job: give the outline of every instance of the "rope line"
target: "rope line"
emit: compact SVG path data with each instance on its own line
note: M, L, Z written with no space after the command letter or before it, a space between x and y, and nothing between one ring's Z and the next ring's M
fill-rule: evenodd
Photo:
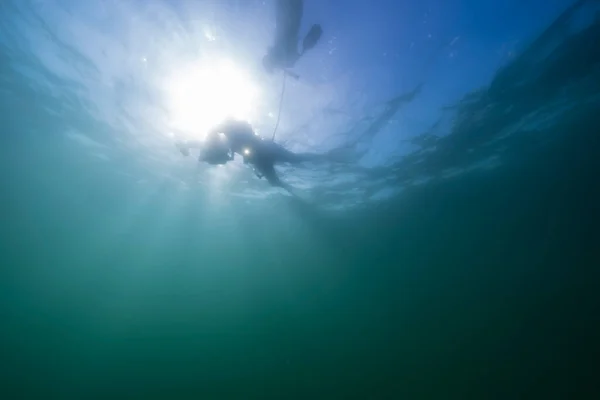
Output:
M276 134L280 121L281 114L284 96L286 84L286 80L287 74L285 70L283 72L283 80L281 93L280 98L278 114L271 141L274 141Z

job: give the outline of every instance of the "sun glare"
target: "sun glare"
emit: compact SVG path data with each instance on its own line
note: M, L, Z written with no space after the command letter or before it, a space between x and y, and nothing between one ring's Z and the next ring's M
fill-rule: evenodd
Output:
M257 100L259 93L258 87L253 82L248 74L237 68L230 60L222 60L212 63L201 62L175 72L173 78L168 82L169 110L173 127L182 131L191 137L202 138L210 128L228 117L251 120L255 117Z

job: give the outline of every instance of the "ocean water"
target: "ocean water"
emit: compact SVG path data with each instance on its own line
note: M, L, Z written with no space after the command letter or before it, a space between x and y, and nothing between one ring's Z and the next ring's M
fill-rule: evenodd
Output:
M325 27L322 41L297 63L298 80L265 74L259 64L274 30L274 1L136 1L3 0L0 4L0 384L2 399L423 399L598 398L598 294L599 239L600 25L598 1L490 2L306 1L302 31L317 21ZM260 135L274 139L294 151L335 152L347 161L280 168L281 177L297 189L298 198L270 186L239 161L217 168L180 155L174 141L198 137L228 114L249 120Z

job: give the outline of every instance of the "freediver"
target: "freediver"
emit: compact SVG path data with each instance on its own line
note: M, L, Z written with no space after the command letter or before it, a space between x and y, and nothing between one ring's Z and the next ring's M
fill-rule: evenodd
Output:
M271 140L265 139L256 134L251 125L245 121L229 119L210 130L203 140L183 141L176 142L176 146L184 156L188 156L190 149L197 148L201 151L197 160L213 165L222 165L234 159L235 154L242 155L244 164L250 164L259 179L263 177L273 186L280 187L293 194L293 188L280 179L274 167L278 164L289 164L296 165L310 161L335 161L331 153L320 154L312 153L295 153L288 150Z
M294 67L294 66L301 56L314 47L318 42L322 34L322 27L318 24L314 24L304 38L301 51L298 50L299 39L298 38L303 12L303 0L275 0L275 10L276 22L274 42L263 58L263 66L268 73L272 73L275 69L279 69L296 78L299 76L287 70Z

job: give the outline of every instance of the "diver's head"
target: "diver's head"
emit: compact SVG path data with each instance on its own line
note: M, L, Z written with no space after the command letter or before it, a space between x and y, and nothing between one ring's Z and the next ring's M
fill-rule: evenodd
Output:
M225 164L232 159L229 145L224 135L220 134L207 136L204 141L200 152L198 160L213 165L221 165Z

